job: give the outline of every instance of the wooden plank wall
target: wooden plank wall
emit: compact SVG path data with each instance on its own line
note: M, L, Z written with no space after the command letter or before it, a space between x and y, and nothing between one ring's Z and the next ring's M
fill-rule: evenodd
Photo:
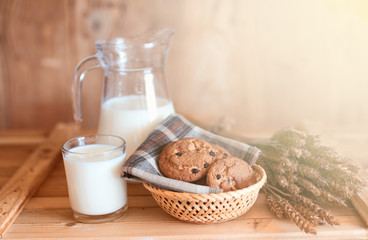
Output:
M118 36L130 36L139 34L151 29L169 27L176 28L176 33L169 53L166 70L168 85L177 111L208 125L213 125L223 121L225 126L230 126L234 129L244 130L258 128L277 129L284 126L308 122L349 125L365 125L368 121L367 93L368 89L368 2L363 0L352 1L346 0L333 1L327 0L296 1L292 0L199 0L57 0L1 0L0 5L0 129L17 128L52 128L58 121L72 121L72 112L70 92L74 68L81 59L95 53L94 43L96 39ZM87 76L83 99L84 105L85 127L95 127L98 120L102 70L97 70Z

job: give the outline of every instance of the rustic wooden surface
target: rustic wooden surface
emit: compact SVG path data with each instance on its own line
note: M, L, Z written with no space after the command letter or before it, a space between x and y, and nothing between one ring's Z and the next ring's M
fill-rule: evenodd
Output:
M133 0L0 0L0 129L17 128L52 128L58 121L68 121L72 119L72 110L70 96L74 68L81 59L96 52L94 40L107 37L136 35L153 28L171 27L176 29L167 63L167 82L177 111L212 125L223 118L233 124L234 129L270 129L275 131L281 127L305 121L318 121L330 124L368 124L368 111L366 100L368 69L366 65L368 54L368 2L364 0L314 0L306 1L284 0L218 0ZM83 105L86 127L97 127L102 78L102 71L96 70L87 75L84 88Z
M266 208L264 195L260 194L259 198L249 212L235 220L224 223L203 225L180 222L160 209L148 192L141 184L128 184L128 195L129 209L124 217L114 222L102 224L91 225L78 223L73 219L69 203L64 169L60 152L59 160L55 169L51 171L50 175L30 200L5 236L5 239L64 239L68 238L81 239L205 239L297 239L368 239L367 226L353 208L331 210L337 217L341 224L337 226L322 225L317 227L317 236L308 235L302 232L292 223L288 220L279 220ZM47 136L47 131L23 130L0 131L0 186L4 185L28 157ZM341 141L341 139L347 139L347 135L335 135L334 140L345 147L345 151L354 150L356 145L367 143L367 138L360 138L355 141L351 140L353 135L349 135L350 141ZM360 148L359 156L368 156L368 148ZM269 133L254 132L248 134L264 137ZM87 134L94 131L83 131Z
M49 174L54 168L60 156L60 145L69 139L76 136L78 132L78 126L75 124L70 124L58 123L49 135L33 152L22 164L7 182L1 187L0 194L0 207L1 211L0 220L0 239L7 232L11 225L23 209L24 207L35 192L48 176Z

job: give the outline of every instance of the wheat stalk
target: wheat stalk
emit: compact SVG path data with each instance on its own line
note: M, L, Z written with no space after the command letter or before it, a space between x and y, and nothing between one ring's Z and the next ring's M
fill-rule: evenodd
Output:
M297 226L306 232L315 233L313 226L323 221L331 225L339 224L334 216L327 210L321 207L316 202L323 200L337 206L346 206L346 201L351 198L356 191L363 186L363 182L357 178L358 168L350 163L350 160L345 157L338 154L334 149L322 145L319 136L310 134L300 129L292 128L286 128L274 134L270 140L253 144L260 148L262 152L258 162L266 171L268 178L268 182L265 186L267 198L266 202L273 213L278 217L282 216L290 218Z

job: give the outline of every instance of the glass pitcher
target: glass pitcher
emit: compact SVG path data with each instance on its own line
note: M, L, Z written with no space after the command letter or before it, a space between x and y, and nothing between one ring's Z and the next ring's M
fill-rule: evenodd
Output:
M133 38L117 38L101 40L96 41L97 54L93 56L87 57L78 64L75 70L72 92L73 100L74 119L79 124L82 120L82 111L81 106L82 92L82 83L87 72L92 69L100 67L104 69L104 75L103 94L101 102L101 109L98 128L98 133L103 134L111 134L123 137L126 141L127 156L130 156L156 126L169 115L175 112L173 104L168 94L165 81L164 72L164 66L171 39L174 33L173 29L166 29L159 31L151 32L141 36Z

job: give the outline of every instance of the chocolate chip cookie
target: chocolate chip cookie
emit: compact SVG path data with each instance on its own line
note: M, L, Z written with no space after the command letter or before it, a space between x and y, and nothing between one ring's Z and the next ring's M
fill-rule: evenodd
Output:
M211 145L215 148L213 149L214 155L213 154L212 152L213 157L214 156L215 160L221 159L224 158L231 156L231 155L227 150L220 146L215 144L213 144Z
M167 177L188 182L196 181L205 176L210 165L217 160L230 155L226 150L219 146L207 142L201 139L195 138L184 138L168 144L161 153L159 159L159 166L161 173Z
M253 170L249 164L242 160L235 157L231 156L226 158L220 159L213 163L209 169L207 175L206 182L208 186L223 189L223 191L232 191L244 188L249 186L255 183L255 179L254 177Z

